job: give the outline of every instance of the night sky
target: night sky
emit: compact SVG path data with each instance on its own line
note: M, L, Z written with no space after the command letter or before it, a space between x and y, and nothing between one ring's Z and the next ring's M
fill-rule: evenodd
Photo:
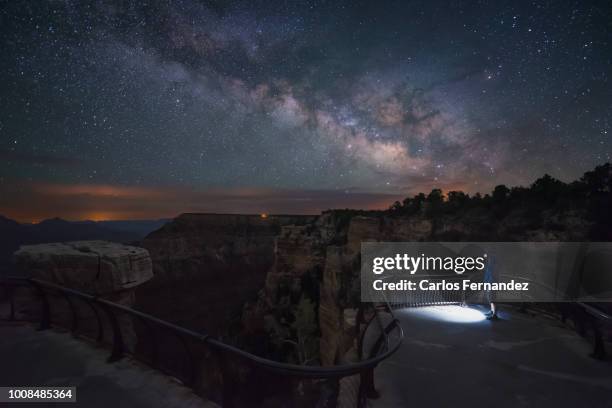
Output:
M37 2L3 1L0 5L1 52L0 71L0 214L26 222L59 215L68 219L115 219L170 217L186 211L312 213L329 208L382 208L409 194L433 189L488 192L495 184L527 185L546 172L567 182L612 158L612 132L612 11L609 2L435 1L411 2L231 2L163 1L146 3L63 1Z

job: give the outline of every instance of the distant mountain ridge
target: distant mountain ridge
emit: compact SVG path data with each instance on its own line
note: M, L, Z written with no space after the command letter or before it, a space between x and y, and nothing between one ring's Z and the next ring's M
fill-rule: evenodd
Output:
M170 219L148 220L102 221L67 221L60 218L55 218L44 220L36 224L23 224L9 218L0 215L0 272L10 268L12 254L22 245L55 242L81 240L104 240L123 243L139 241L151 232L157 230L167 223Z

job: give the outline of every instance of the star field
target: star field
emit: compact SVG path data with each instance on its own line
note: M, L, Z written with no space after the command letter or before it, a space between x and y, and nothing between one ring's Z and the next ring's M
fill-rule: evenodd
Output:
M496 184L526 185L544 173L568 181L611 158L612 87L609 76L612 66L611 25L612 9L607 2L430 1L426 2L201 2L189 0L166 2L63 1L3 3L0 10L2 37L0 98L0 213L29 221L59 214L68 218L138 218L175 215L182 211L251 211L314 212L330 207L384 207L398 197L435 187L487 192ZM25 204L44 200L50 204Z

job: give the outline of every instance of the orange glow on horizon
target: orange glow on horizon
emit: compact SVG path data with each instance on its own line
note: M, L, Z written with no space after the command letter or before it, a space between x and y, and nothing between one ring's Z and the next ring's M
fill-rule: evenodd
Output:
M46 219L59 218L69 221L81 221L86 220L101 221L140 220L172 218L184 213L251 214L257 214L263 219L269 218L271 214L305 214L315 215L330 209L350 208L372 210L384 210L389 208L394 201L403 199L406 195L402 193L395 195L378 192L359 191L349 194L341 194L334 190L304 190L276 189L257 187L214 187L202 189L183 186L114 186L110 185L42 183L23 184L19 183L12 186L0 205L0 214L23 223L38 223ZM266 208L266 212L261 212L261 208Z
M117 220L116 215L117 214L114 215L110 213L105 213L99 212L101 213L93 213L86 216L87 221L88 220L95 221L106 221Z

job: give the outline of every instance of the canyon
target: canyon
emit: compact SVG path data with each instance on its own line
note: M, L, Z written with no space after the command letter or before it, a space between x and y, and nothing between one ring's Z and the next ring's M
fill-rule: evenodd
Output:
M318 215L210 214L185 213L164 224L133 244L135 253L142 251L149 269L125 297L135 309L203 334L209 334L225 343L272 360L302 365L331 366L368 358L368 348L361 345L373 307L360 301L361 246L363 242L434 241L551 241L572 242L612 240L610 212L610 168L605 166L593 183L586 181L569 185L544 177L528 188L496 188L492 195L470 197L464 194L451 192L444 196L436 189L428 195L420 194L382 211L347 210L328 210ZM235 376L233 389L241 389L241 399L261 401L261 406L275 406L275 402L307 386L299 406L312 406L314 396L331 395L329 385L313 382L291 383L289 379L258 372L256 376L243 361L222 361L205 352L198 361L198 393L219 400L219 377L229 368ZM158 349L160 361L180 364L187 363L180 342L161 331L151 331L138 322L124 322L132 333L126 346L145 356ZM101 270L90 253L98 253L106 244L73 244L64 249L68 254L76 249L89 266L82 278L88 281ZM16 259L20 270L29 271L38 259L30 249L31 256ZM350 394L352 380L347 378L349 385L340 387L338 395ZM133 257L128 257L128 263L120 262L131 274ZM82 284L80 275L74 284Z
M427 205L418 212L410 215L396 215L388 211L329 210L318 216L279 216L200 214L184 214L148 236L140 244L150 252L153 263L154 278L137 289L137 306L150 313L188 327L215 334L252 352L280 360L302 364L332 365L357 358L356 339L360 329L355 326L359 305L360 244L365 241L403 241L482 240L535 241L577 241L589 239L594 224L583 209L543 210L537 223L520 208L509 210L503 217L477 208L457 214L441 214L434 218L427 214Z

